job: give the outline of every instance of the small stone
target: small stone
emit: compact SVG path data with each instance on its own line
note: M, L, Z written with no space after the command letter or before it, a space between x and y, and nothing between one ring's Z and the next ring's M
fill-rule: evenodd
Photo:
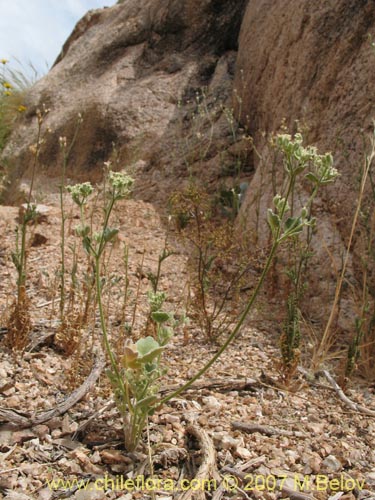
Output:
M247 449L242 447L237 447L237 448L235 451L234 455L244 460L249 460L252 456L251 452Z
M369 486L375 486L375 471L374 471L367 473L365 476L366 482L368 485Z
M213 396L207 396L202 399L202 401L206 407L207 410L214 411L219 411L222 407L222 403L221 403Z
M176 431L181 433L184 434L185 430L185 429L180 422L175 422L173 423L172 424L172 428Z
M32 500L31 497L23 493L22 493L14 491L13 492L9 492L4 498L4 500Z
M46 425L41 424L32 428L32 430L38 438L43 439L49 432L49 427Z
M38 496L38 500L51 500L53 493L52 489L47 487L40 490L39 489Z
M311 469L311 470L314 474L318 474L321 469L321 467L322 461L320 457L314 456L308 460L308 465Z
M324 460L322 463L323 469L324 467L325 472L329 473L332 472L338 472L342 469L342 465L340 461L333 455L328 455Z
M30 430L21 430L23 431L18 431L13 433L13 442L18 444L23 443L27 441L29 441L35 438L35 433Z
M164 417L165 422L171 423L171 424L175 423L179 423L180 422L180 418L178 416L169 414L165 414Z
M221 449L228 450L237 448L239 445L239 440L235 439L228 435L220 433L215 433L213 437L214 442L217 447Z
M2 389L2 391L1 391L4 396L8 397L12 395L16 392L16 388L12 385L8 386L8 383L7 386ZM9 405L9 400L8 403Z
M47 422L47 424L50 430L59 429L60 429L62 425L62 421L61 418L55 417L53 418Z
M327 424L323 423L310 422L306 424L306 428L315 435L317 435L322 434L326 425Z
M8 397L6 401L8 407L13 408L19 408L20 406L20 399L18 395L13 395L15 396Z
M129 458L124 455L121 451L117 450L103 450L101 453L102 462L110 464L117 463L129 463Z
M83 489L79 490L75 493L74 498L77 500L102 500L103 498L103 491L101 491L97 488L95 482L87 484L87 487L84 491Z
M11 444L13 440L12 438L14 431L12 431L8 429L6 429L6 426L2 426L0 429L0 446L7 446Z
M164 437L164 441L170 443L174 436L174 434L172 430L167 430L164 434L163 439Z
M200 415L198 419L198 423L202 426L204 426L208 425L209 422L207 416L205 415Z
M70 418L68 414L66 414L63 419L62 424L62 433L66 434L70 434L70 427L71 423Z
M293 450L287 450L285 453L286 458L287 456L287 462L289 466L294 465L299 458L299 454Z

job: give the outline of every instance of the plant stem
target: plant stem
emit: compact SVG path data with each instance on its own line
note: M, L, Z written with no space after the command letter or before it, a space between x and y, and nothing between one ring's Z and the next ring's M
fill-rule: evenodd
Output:
M61 225L61 267L60 300L60 318L61 324L63 321L64 312L65 304L65 224L66 218L64 204L65 175L66 173L67 157L65 153L65 147L63 153L64 157L63 162L61 180L61 184L59 189L60 199Z
M238 321L232 332L225 342L218 351L204 367L196 373L196 375L190 379L187 383L161 400L158 405L159 406L163 405L166 402L175 397L187 389L209 369L217 360L226 349L238 333L254 303L261 288L268 272L274 256L279 245L279 241L275 240L257 285L246 307Z
M361 208L363 198L368 175L375 156L375 128L371 141L371 148L370 153L366 155L363 170L357 204L352 223L349 239L341 272L336 285L334 300L330 312L329 318L326 325L322 338L318 347L316 358L316 362L320 363L321 359L325 356L327 349L327 343L329 338L331 325L335 316L337 305L338 304L342 286L345 276L349 259L351 247Z
M179 388L159 401L157 406L159 407L168 401L186 390L197 380L213 365L226 349L239 332L255 301L267 275L274 257L279 246L283 239L281 234L282 228L281 222L274 237L272 246L266 262L256 287L248 303L228 338L215 355L211 358L209 362L205 365L187 382ZM289 182L286 195L280 213L280 219L282 222L287 207L288 199L291 193L295 178L291 175Z
M123 396L125 396L126 392L123 380L117 365L117 363L113 353L109 342L107 328L105 318L104 310L102 302L102 291L100 275L100 255L96 255L95 260L95 274L96 280L97 300L99 312L100 320L101 327L103 335L105 347L107 353L115 376L119 384L120 389Z

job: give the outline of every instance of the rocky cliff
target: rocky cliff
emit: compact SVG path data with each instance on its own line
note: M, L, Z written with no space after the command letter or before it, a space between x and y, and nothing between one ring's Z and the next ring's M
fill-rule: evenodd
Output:
M168 192L193 174L210 186L232 175L239 157L243 174L249 178L254 165L243 131L248 128L265 160L262 168L268 176L264 135L278 129L283 119L293 132L296 119L307 129L307 140L323 150L332 150L341 179L326 191L318 206L318 215L321 220L317 260L309 299L317 316L321 317L321 298L323 293L332 295L332 283L340 264L357 195L358 179L364 156L363 136L371 132L375 100L375 56L367 35L375 32L375 9L371 0L334 0L324 3L289 0L139 0L126 0L113 7L89 12L77 25L51 71L33 87L28 96L28 112L13 134L3 157L18 164L21 171L26 172L30 159L29 147L35 139L35 112L44 103L51 109L46 123L51 129L41 156L41 165L49 175L57 175L61 165L58 137L72 138L77 114L82 113L84 119L70 161L70 175L79 178L96 178L101 171L103 162L111 156L115 143L117 162L131 167L138 180L138 195L148 200L165 199ZM255 159L255 172L242 211L250 226L254 216L254 194L259 192L260 178L259 160ZM352 284L359 282L361 242L357 239L354 248L354 263L351 267ZM269 206L272 193L269 181L262 185L262 208ZM352 309L348 306L346 326L350 328ZM233 104L235 111L233 115L227 112Z
M332 287L340 270L358 195L360 174L364 164L366 152L370 151L368 136L373 134L373 120L375 116L375 53L368 36L375 33L375 8L370 0L337 0L322 3L287 0L258 0L249 2L241 28L234 86L242 96L241 113L265 158L268 154L262 147L264 134L276 131L284 120L290 132L296 131L296 119L304 129L307 141L318 146L320 151L332 151L340 176L336 183L323 191L317 210L319 228L314 250L318 252L310 278L309 307L316 319L327 317L325 309L330 307L333 292ZM351 297L355 287L360 286L362 264L365 243L362 238L356 238L352 247L354 259L349 261L349 288ZM343 301L339 324L352 330L355 308L348 295ZM254 220L254 200L251 194L259 191L261 169L257 169L244 210L249 221ZM272 203L271 183L263 181L263 210ZM271 168L260 164L265 172L266 179Z
M210 152L210 158L215 157L224 143L227 147L231 129L220 108L231 97L238 37L246 0L190 0L182 3L178 0L127 0L113 7L89 12L78 24L65 44L52 70L34 86L28 97L26 118L13 135L5 154L9 158L16 158L23 171L30 161L29 145L35 140L35 110L44 104L51 110L46 121L52 132L47 139L41 155L41 164L50 175L56 175L61 167L58 138L65 135L69 142L73 135L78 112L84 116L78 140L72 152L70 176L95 177L109 158L115 143L118 161L131 167L142 181L138 183L145 197L161 195L167 188L160 189L159 180L187 176L187 168L203 170L198 151L190 159L185 158L187 149L198 150L200 146L197 136L201 131L192 122L198 99L202 99L201 88L208 87L202 108L215 108L215 145ZM203 112L200 128L210 127L211 116ZM209 178L217 175L213 164L210 172ZM186 144L186 139L190 133L193 143Z

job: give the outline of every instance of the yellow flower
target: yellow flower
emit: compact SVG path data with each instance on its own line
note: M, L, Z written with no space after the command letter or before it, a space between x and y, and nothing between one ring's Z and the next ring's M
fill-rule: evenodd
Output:
M12 85L8 82L3 82L3 87L7 89L11 89L12 87Z
M3 58L4 59L0 59L0 63L4 65L8 63L9 61L7 59Z
M22 113L26 111L27 108L23 105L20 105L18 108L18 112Z
M9 91L5 91L4 94L6 96L11 96L12 94L13 93Z

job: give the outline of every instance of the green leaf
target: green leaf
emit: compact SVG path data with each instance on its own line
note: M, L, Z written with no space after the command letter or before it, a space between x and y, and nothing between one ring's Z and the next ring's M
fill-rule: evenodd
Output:
M91 243L91 239L89 236L85 236L82 241L83 246L85 250L89 255L92 254L93 254L93 249Z
M214 256L210 256L207 261L205 265L205 270L208 271L211 269L212 265L216 258L216 255L212 255Z
M298 226L301 222L302 221L298 218L294 217L290 217L286 219L285 224L285 228L287 232L289 232Z
M160 346L158 342L152 337L148 336L137 341L136 343L136 347L138 352L140 356L143 356L148 354L154 350L159 348Z
M315 184L319 184L319 179L314 173L310 172L305 175L306 179L314 183Z
M111 370L106 370L106 375L108 378L112 386L112 387L116 388L120 385L119 382L118 378L115 373Z
M144 338L137 341L136 345L139 356L138 360L142 363L147 363L152 361L156 357L160 355L163 351L165 347L164 346L160 346L158 342L152 337L148 337Z
M136 409L140 409L147 408L153 406L156 401L158 400L157 396L153 395L145 398L136 403L135 407Z
M161 326L158 331L158 339L161 346L165 346L173 336L173 332L172 328Z
M166 346L160 346L159 348L155 349L147 354L146 354L138 359L142 363L146 363L151 362L154 358L158 356L164 351L165 347Z
M86 225L82 226L81 224L81 226L77 226L75 229L76 233L78 236L83 238L89 235L90 231L90 226Z
M170 316L168 313L161 311L156 311L151 314L153 321L160 324L168 321L169 319L170 321Z
M112 228L106 227L103 232L103 238L106 243L112 240L119 232L120 231L116 228Z
M275 234L280 225L280 220L278 216L270 209L268 209L267 216L267 220L273 234Z
M17 270L20 266L20 260L18 254L14 252L11 253L11 258L13 263Z

